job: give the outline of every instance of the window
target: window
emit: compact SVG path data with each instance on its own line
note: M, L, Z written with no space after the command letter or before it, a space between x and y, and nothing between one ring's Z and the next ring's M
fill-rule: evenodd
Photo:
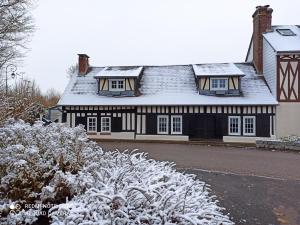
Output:
M108 133L111 132L111 118L109 117L101 117L101 132L106 133L104 132Z
M181 116L173 115L175 116L171 116L171 134L182 134L182 116Z
M247 116L243 117L243 131L244 135L255 136L256 134L256 121L255 116Z
M110 86L110 90L115 91L124 91L125 89L124 80L122 79L111 79L109 82Z
M87 131L90 132L97 132L97 118L95 117L88 117L87 120Z
M227 89L228 79L226 78L211 78L211 90L227 90L228 88Z
M164 115L156 117L158 118L157 123L157 133L160 134L168 134L168 116Z
M240 129L241 122L240 120L240 116L230 116L229 119L228 130L229 128L229 135L239 135L241 134Z
M296 36L296 35L292 30L288 29L277 29L277 32L283 36Z

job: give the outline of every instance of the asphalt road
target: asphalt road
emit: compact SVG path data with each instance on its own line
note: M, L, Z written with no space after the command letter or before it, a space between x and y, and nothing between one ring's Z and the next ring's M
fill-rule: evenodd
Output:
M288 180L284 180L270 179L261 177L227 174L189 170L188 173L196 174L198 178L211 185L212 192L220 202L220 206L226 208L226 212L230 214L230 218L238 225L300 225L300 182Z
M278 151L274 152L265 150L259 150L255 148L239 148L231 147L209 146L202 145L180 144L143 143L121 142L101 142L100 144L104 149L113 150L117 149L121 150L130 149L128 150L137 149L148 153L150 157L159 160L165 160L175 162L178 168L187 168L200 169L212 171L217 171L234 173L244 175L264 176L268 177L293 180L300 180L300 153L288 152L282 152Z
M213 146L182 144L142 143L120 142L100 142L99 144L106 150L113 150L118 149L122 151L126 149L132 150L137 149L148 153L150 158L172 161L177 164L177 168L188 173L193 173L200 179L211 185L212 192L220 202L220 206L226 208L226 212L230 214L231 219L238 225L300 225L300 153L260 150L253 148L241 148Z

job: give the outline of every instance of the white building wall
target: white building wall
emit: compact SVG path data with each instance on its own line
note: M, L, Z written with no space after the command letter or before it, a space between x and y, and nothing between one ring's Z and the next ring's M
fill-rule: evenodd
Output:
M280 102L279 106L277 107L276 114L276 125L277 137L285 137L289 135L295 135L300 136L300 103Z
M248 144L252 143L252 144L256 143L257 140L274 140L275 138L274 136L268 137L270 138L262 137L253 137L237 136L223 136L223 141L226 143L250 143Z
M251 39L250 48L249 46L249 51L246 58L246 62L251 63L253 62L253 42Z
M265 79L274 97L277 99L277 66L276 53L274 50L266 40L264 38L263 43L263 71Z
M114 132L107 134L102 134L99 132L96 134L89 134L88 137L92 139L109 139L114 140L112 139L121 140L134 140L135 138L135 133L133 132Z
M136 135L136 140L149 140L166 141L189 141L189 136L177 135Z

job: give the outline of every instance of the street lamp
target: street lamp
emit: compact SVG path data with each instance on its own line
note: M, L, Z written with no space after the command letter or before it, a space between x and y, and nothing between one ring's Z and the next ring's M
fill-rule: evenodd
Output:
M8 70L10 67L11 74L11 78L13 79L17 76L16 71L17 71L17 67L13 64L8 64L6 67L6 97L8 93Z

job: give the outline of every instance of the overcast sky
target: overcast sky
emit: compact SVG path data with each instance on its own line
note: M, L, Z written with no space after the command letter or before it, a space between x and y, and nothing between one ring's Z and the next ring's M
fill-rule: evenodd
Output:
M273 10L273 24L300 24L300 0L260 0L205 0L80 0L39 0L38 5L33 12L36 22L37 30L30 44L31 49L24 63L24 67L18 69L25 72L27 77L34 78L44 91L50 88L54 88L62 92L67 84L68 80L66 73L67 68L77 63L77 53L87 53L90 57L90 64L95 66L118 65L152 65L185 64L215 62L244 62L252 32L252 15L257 5L271 4Z

